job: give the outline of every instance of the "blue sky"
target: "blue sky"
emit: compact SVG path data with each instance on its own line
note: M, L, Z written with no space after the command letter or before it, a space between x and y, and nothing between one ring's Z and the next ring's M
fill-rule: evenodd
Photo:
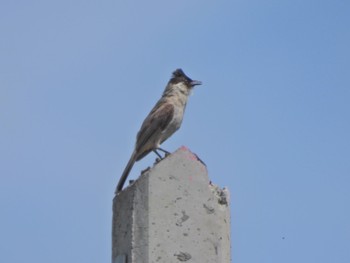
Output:
M350 2L338 0L230 1L90 1L13 1L1 0L0 5L0 219L0 249L2 262L109 262L111 254L111 208L114 189L132 151L136 134L143 120L160 96L173 70L180 67L192 78L204 82L190 98L182 128L162 146L170 152L185 144L207 164L210 178L215 184L228 187L231 193L232 235L232 258L235 263L263 263L327 262L350 263L350 139L350 71ZM150 155L134 166L130 177L135 179L141 170L153 163L155 156Z

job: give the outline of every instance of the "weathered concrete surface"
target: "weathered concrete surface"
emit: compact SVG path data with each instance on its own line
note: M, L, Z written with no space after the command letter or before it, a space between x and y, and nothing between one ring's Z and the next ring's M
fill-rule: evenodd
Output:
M151 169L141 175L139 179L115 197L113 201L112 257L112 262L115 263L118 257L125 255L128 263L146 263L161 262L172 263L187 262L210 263L230 263L230 228L229 195L228 190L222 190L210 183L205 165L192 153L187 148L183 147L157 164Z

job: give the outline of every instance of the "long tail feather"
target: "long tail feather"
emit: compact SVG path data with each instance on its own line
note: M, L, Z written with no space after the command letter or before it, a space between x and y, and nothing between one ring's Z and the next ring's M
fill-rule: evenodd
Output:
M136 160L136 152L134 151L131 157L124 170L122 175L119 180L115 193L116 194L120 192L123 188L123 186L134 164Z

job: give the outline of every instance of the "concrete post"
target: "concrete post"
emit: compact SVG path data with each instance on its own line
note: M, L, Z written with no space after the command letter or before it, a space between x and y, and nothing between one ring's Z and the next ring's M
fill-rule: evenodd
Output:
M187 262L210 263L230 263L230 229L229 192L212 185L209 181L206 167L197 156L184 147L182 147L147 171L142 174L140 178L116 196L113 201L112 244L112 263L172 263Z

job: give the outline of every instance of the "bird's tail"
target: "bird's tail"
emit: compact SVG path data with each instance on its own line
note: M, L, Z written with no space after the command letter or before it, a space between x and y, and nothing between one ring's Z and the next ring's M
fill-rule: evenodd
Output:
M130 158L130 159L125 168L122 175L119 180L115 193L116 194L120 192L123 188L123 186L129 174L129 173L133 166L136 160L136 151L134 151Z

